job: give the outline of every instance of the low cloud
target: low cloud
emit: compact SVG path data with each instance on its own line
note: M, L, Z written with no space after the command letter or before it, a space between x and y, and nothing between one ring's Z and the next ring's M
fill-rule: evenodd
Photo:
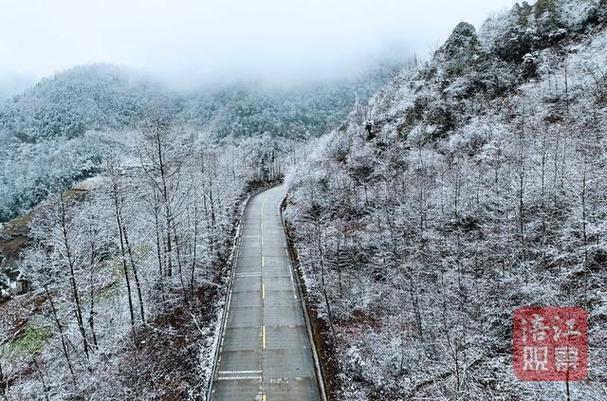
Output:
M333 77L353 71L369 62L386 55L413 52L424 55L448 36L454 25L463 19L478 25L491 13L513 6L514 0L436 0L429 2L406 0L215 0L106 0L102 1L60 0L3 0L0 22L0 74L17 73L25 75L43 76L74 65L95 62L110 62L149 72L176 83L204 82L231 79L293 80Z

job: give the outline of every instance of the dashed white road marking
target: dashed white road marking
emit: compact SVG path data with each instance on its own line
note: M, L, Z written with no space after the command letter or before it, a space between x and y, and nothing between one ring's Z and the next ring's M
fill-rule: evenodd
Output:
M216 381L228 381L247 380L260 380L263 378L260 376L227 376L223 377L217 377Z
M237 273L236 272L235 277L254 277L261 276L262 273L260 272L249 272L245 273Z
M261 232L263 232L263 218L265 206L265 197L262 201L261 210L261 218L260 222Z
M242 370L240 371L219 371L218 374L221 375L236 375L255 374L260 374L263 372L260 370Z

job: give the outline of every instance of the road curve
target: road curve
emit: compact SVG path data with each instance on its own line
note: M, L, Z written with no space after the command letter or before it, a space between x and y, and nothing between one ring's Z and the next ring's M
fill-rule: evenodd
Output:
M312 351L302 309L288 255L286 239L278 207L284 196L284 185L263 192L252 198L246 208L241 233L242 237L235 269L227 318L218 358L211 399L217 401L321 401L315 370Z

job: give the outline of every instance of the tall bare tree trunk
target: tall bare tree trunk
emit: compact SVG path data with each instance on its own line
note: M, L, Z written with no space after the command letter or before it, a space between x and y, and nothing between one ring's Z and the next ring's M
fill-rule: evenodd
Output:
M50 292L46 286L44 287L45 292L50 304L54 322L56 324L59 335L61 346L62 352L67 364L71 379L75 390L79 389L78 388L73 367L69 353L65 336L63 324L61 322L58 316L57 310L52 296Z
M72 296L74 304L74 312L83 343L83 347L86 358L89 359L89 346L83 319L82 308L75 273L75 263L69 239L67 217L67 206L63 194L60 195L60 220L64 250L66 254L67 261L69 269L69 279L72 292Z
M143 302L142 289L140 283L137 267L135 262L130 244L128 239L127 230L125 226L122 227L124 239L133 273L133 276L135 281L136 289L138 297L141 320L145 324L144 300Z
M121 256L121 262L126 285L130 319L133 332L134 337L134 331L135 323L133 302L132 297L132 293L128 269L127 267L126 254L123 232L123 225L120 204L118 187L116 181L114 181L112 187L112 194L114 202L115 216L117 226L119 234L119 240Z
M198 236L198 207L196 204L194 207L194 225L192 257L191 271L190 284L190 290L191 294L192 302L195 303L195 275L197 264L197 246L198 240L197 242Z

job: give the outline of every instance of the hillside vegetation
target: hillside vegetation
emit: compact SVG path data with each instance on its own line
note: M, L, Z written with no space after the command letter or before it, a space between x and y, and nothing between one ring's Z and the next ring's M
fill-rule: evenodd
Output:
M141 121L150 116L161 115L178 125L201 134L213 141L238 141L242 138L270 137L281 143L319 136L332 128L344 118L358 100L365 101L394 74L394 63L380 64L365 72L343 81L287 87L273 87L266 85L246 83L200 89L184 93L174 91L138 73L107 64L99 64L76 67L42 80L30 89L5 101L0 107L0 166L0 222L8 220L43 200L54 186L71 183L98 173L104 148L123 146L127 132L138 129Z
M330 356L326 363L334 399L345 400L544 400L565 399L565 383L532 383L517 381L512 370L511 330L513 310L524 305L575 305L589 310L590 328L589 380L570 384L571 400L605 400L607 309L607 134L607 3L603 0L540 0L532 6L522 3L507 13L488 20L477 33L471 24L461 23L428 63L419 69L404 71L366 104L354 108L342 127L317 141L308 160L290 174L287 217L295 232L295 240L310 297Z
M227 275L235 232L245 199L252 190L276 178L276 170L266 174L259 170L254 143L244 141L238 145L215 145L160 118L146 120L127 146L105 150L103 168L99 175L68 191L60 187L29 214L21 235L28 239L20 243L13 261L28 282L28 292L0 301L0 398L8 400L204 400L218 339L217 330L224 305Z

